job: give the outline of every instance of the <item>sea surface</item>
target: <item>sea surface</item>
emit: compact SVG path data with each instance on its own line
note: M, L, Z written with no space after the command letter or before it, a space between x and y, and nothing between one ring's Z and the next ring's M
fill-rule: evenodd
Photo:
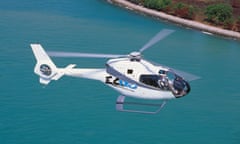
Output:
M5 1L1 0L0 5L0 126L0 144L114 144L191 144L240 144L240 42L238 41L217 36L207 35L199 31L185 28L177 25L147 17L119 7L111 5L104 0L13 0ZM145 59L173 67L200 76L201 79L191 82L192 92L185 97L169 101L160 113L153 115L117 112L115 108L115 103L118 93L100 82L91 80L68 77L64 77L45 86L39 84L38 76L33 71L36 61L30 47L30 43L40 43L46 50L57 51L67 51L122 54L127 54L140 48L153 36L162 29L171 29L175 32L143 53ZM106 59L66 58L52 58L58 67L63 67L70 63L75 63L78 67L91 68L101 68L105 66Z

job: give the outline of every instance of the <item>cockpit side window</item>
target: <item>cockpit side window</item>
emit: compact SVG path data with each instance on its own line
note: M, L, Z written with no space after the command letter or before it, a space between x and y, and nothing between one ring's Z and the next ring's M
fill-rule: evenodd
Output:
M159 81L159 76L157 75L141 75L140 78L140 82L144 83L144 84L158 88L159 88L158 79Z
M174 81L174 80L176 77L176 75L172 72L168 71L167 74L167 76L170 81Z
M164 70L159 70L159 74L161 75L162 74L166 74L166 71Z

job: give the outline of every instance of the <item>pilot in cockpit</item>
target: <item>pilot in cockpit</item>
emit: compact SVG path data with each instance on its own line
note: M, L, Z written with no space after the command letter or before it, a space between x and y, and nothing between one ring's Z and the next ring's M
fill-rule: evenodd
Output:
M158 84L160 88L165 90L169 90L169 84L168 79L166 73L166 71L164 70L160 70L159 73L159 77Z

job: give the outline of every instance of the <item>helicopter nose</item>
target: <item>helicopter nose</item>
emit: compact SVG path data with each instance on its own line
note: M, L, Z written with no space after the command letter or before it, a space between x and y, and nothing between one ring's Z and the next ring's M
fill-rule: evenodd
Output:
M191 89L189 83L186 81L182 79L180 80L175 80L173 85L174 89L173 91L172 91L176 98L178 98L182 97L186 95L190 92Z

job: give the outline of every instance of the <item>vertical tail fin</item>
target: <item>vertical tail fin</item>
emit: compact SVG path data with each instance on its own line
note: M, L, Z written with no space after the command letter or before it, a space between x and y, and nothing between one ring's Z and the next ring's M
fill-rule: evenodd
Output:
M64 74L64 69L58 69L56 66L47 54L40 44L32 44L30 45L32 49L32 50L37 61L36 65L35 66L34 71L36 74L40 76L40 83L43 84L47 85L51 80L57 80L63 76ZM66 68L72 68L76 65L70 65Z

